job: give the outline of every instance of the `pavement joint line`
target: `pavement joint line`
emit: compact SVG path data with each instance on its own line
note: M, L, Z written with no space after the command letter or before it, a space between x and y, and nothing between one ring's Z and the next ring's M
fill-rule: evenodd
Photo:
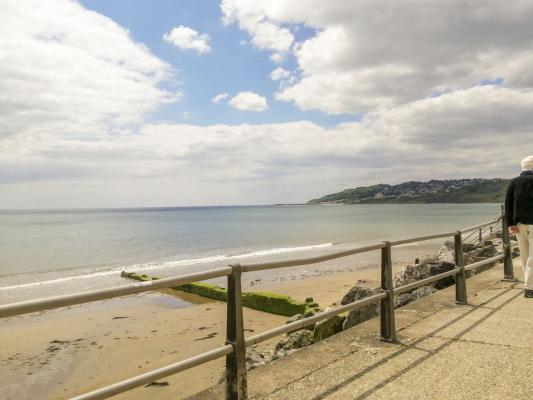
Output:
M435 338L436 339L453 341L454 342L469 343L485 345L500 347L520 349L532 349L532 346L523 346L510 344L500 343L486 342L486 341L470 339L466 339L462 337L455 337L436 335L421 336L411 335L410 337L418 340L419 339ZM418 349L423 351L425 349Z

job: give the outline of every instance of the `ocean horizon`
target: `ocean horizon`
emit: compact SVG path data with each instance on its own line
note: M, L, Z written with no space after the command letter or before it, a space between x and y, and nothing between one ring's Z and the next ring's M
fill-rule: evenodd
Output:
M458 229L492 219L499 214L499 204L388 204L384 205L352 205L334 206L312 205L222 206L47 210L0 211L0 301L4 303L25 299L100 288L125 283L119 276L122 270L168 276L208 269L237 262L248 263L314 256L383 240L391 240Z

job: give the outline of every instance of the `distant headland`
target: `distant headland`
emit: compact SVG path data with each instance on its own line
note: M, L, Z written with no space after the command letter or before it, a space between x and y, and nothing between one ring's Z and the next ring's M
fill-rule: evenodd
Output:
M474 179L432 180L425 182L411 181L395 185L380 184L364 187L358 187L327 195L320 198L310 200L306 204L371 204L400 203L404 204L415 203L499 203L504 201L505 193L509 180L499 178L485 179L478 178Z

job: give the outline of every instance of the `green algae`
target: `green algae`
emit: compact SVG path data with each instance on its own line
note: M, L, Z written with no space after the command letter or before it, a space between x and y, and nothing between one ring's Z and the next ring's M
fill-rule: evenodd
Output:
M300 302L288 296L270 292L261 291L259 292L242 292L241 297L243 306L277 315L292 316L296 314L313 315L318 309L318 304L312 301L304 302ZM216 285L200 282L186 284L172 287L171 289L182 291L218 301L227 301L227 289ZM146 275L123 271L120 276L139 281L147 281L156 280L160 278Z

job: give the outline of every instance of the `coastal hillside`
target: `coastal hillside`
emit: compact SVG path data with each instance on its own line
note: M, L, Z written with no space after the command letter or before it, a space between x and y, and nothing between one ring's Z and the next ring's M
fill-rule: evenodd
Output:
M505 191L510 180L495 178L493 179L464 179L442 180L432 180L425 182L411 181L395 185L381 184L344 190L340 192L327 195L317 199L310 200L307 204L372 204L395 203L498 203L504 201Z

